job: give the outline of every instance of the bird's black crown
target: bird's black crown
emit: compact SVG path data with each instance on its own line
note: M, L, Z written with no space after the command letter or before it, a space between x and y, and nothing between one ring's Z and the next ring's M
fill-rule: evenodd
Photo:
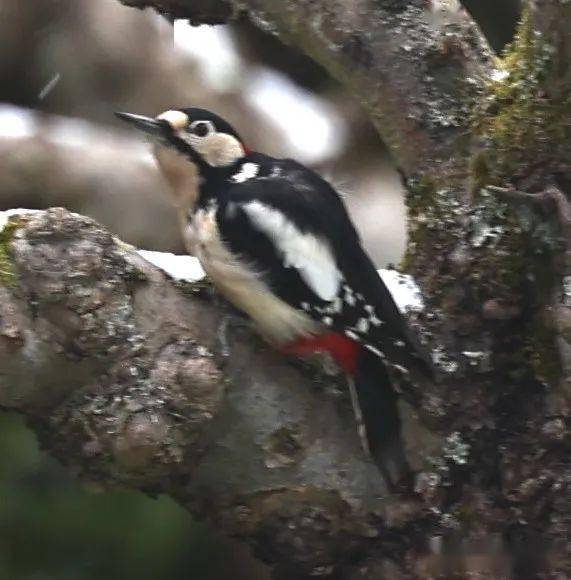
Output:
M210 111L205 109L194 107L187 108L183 108L177 109L189 117L190 124L199 121L209 121L214 124L217 132L232 135L242 143L242 139L239 134L230 123L229 123L221 117Z

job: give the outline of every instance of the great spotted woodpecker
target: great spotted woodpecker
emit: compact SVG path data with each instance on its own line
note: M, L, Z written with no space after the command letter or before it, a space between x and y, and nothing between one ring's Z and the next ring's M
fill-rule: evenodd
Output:
M290 159L279 159L249 150L233 127L220 117L204 109L187 108L167 111L154 118L118 112L118 117L152 136L155 156L176 197L187 247L200 261L211 281L227 299L251 318L258 332L270 342L288 353L303 356L319 351L329 352L350 378L352 400L362 440L390 483L402 477L407 468L400 440L400 419L387 365L406 373L431 377L431 366L361 244L359 237L338 194L331 185L313 171Z

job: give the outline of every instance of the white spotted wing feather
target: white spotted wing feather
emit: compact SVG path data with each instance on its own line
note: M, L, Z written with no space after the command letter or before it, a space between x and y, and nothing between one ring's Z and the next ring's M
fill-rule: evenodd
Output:
M266 235L272 242L277 252L282 256L285 267L292 267L296 269L303 280L318 297L326 301L331 301L337 296L340 286L342 277L328 242L312 234L302 232L281 212L258 201L253 201L244 204L243 208L253 225Z

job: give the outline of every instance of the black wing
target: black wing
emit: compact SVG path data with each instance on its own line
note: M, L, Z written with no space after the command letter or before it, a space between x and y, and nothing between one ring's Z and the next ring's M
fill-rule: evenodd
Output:
M426 367L423 371L430 373L429 364L388 290L362 246L358 235L337 192L320 176L291 160L271 160L265 157L265 172L253 179L231 185L222 195L218 194L217 223L222 236L233 252L241 257L261 274L272 291L289 304L308 313L311 317L361 342L394 363L408 368L412 359L418 367L419 357L425 361ZM296 236L293 225L301 235L322 245L314 256L310 253L315 249L311 243L301 249L301 258L296 253ZM331 293L335 278L334 269L339 273L335 292ZM265 210L264 221L258 219L258 213Z

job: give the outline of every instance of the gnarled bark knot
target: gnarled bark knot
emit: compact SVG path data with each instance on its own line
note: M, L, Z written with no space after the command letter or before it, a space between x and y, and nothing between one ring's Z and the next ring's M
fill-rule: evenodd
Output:
M5 241L11 270L0 290L0 355L3 371L0 377L0 404L25 412L41 425L51 451L67 463L78 463L86 474L97 479L148 487L188 467L201 456L205 428L216 414L226 389L226 384L211 352L182 327L168 320L140 321L145 311L141 308L139 290L153 277L159 281L160 275L93 221L59 209L12 217L5 229L12 228L12 238Z

